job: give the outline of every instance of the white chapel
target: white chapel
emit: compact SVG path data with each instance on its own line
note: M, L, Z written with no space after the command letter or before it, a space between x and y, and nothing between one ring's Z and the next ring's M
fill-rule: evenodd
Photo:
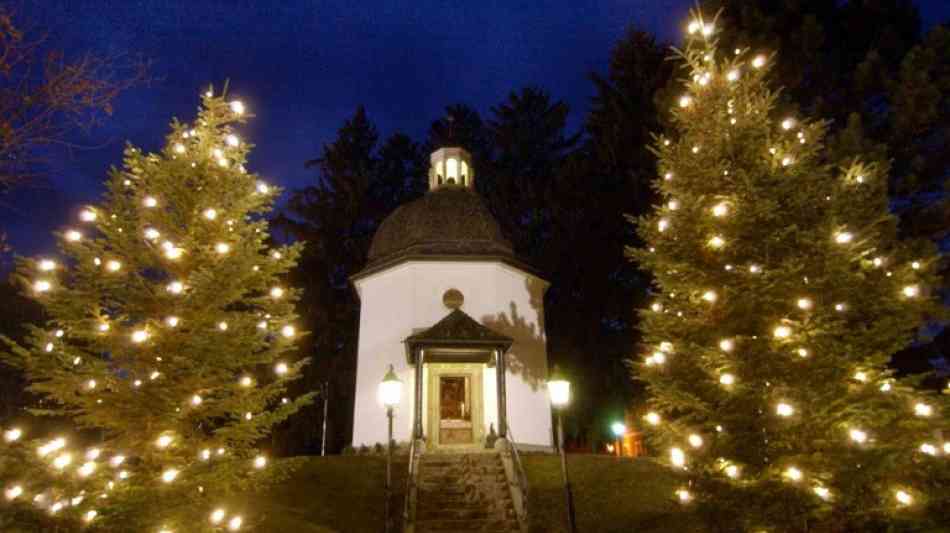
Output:
M398 443L423 438L427 450L483 448L491 430L522 448L550 449L552 445L551 413L545 385L548 369L544 323L543 296L549 284L517 257L474 187L476 177L470 155L462 148L448 147L432 152L428 191L423 197L399 207L383 221L373 239L365 268L351 278L361 301L353 440L353 446L385 444L387 437L387 414L377 397L377 388L391 364L403 385L403 398L395 412L394 439Z

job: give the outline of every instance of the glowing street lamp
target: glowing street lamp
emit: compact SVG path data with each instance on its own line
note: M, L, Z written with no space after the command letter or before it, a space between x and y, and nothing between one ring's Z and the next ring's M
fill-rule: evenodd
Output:
M570 533L576 533L576 520L571 487L568 472L564 447L563 412L570 400L570 384L556 366L547 382L550 401L557 415L557 441L560 454L568 516L569 528Z
M618 421L619 422L614 422L611 426L611 430L615 437L617 441L618 458L623 456L623 437L627 431L626 425Z
M385 533L392 531L392 523L390 507L391 493L391 473L393 434L393 426L394 408L400 403L402 388L402 383L396 375L393 366L390 364L388 371L379 385L378 390L378 396L380 401L386 409L387 413L388 423L387 458L385 493Z

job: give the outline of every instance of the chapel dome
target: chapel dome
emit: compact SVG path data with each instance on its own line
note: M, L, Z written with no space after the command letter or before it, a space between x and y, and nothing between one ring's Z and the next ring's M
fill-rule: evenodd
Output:
M417 258L425 256L488 256L515 259L511 244L503 235L500 227L478 194L470 186L460 185L443 185L431 190L421 198L399 207L381 223L372 241L368 254L368 268L406 258Z

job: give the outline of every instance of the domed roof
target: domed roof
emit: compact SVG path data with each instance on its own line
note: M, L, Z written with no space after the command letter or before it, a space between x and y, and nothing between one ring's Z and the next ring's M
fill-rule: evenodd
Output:
M387 264L406 258L417 258L423 256L488 256L515 259L511 243L503 235L499 226L477 193L469 187L459 186L443 186L430 191L421 198L401 206L382 222L375 235L369 250L366 270L373 270L380 265Z

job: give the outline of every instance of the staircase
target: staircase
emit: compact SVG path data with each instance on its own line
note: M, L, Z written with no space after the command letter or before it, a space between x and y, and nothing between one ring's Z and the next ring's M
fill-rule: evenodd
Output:
M420 456L415 529L415 533L447 532L521 532L502 461L498 453L479 453L457 454L426 453Z

